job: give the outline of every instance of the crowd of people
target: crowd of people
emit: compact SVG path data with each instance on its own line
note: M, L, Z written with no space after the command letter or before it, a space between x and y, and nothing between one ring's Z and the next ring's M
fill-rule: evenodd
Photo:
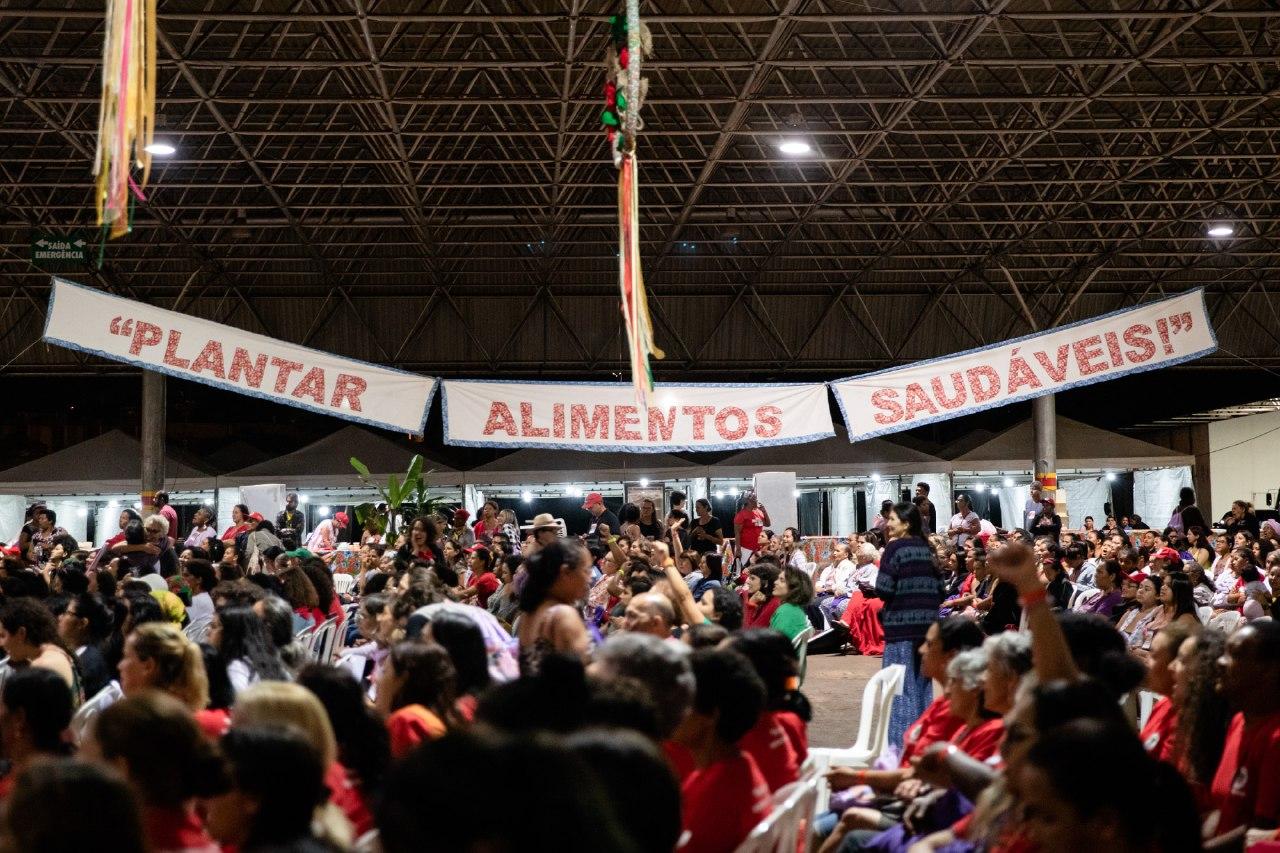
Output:
M903 689L890 706L889 749L874 767L833 767L812 842L820 850L1067 850L1087 845L1124 852L1229 849L1272 839L1280 822L1280 629L1270 618L1280 585L1280 522L1260 523L1246 503L1210 526L1187 490L1166 530L1126 529L1115 521L1068 531L1036 489L1022 526L1000 531L977 517L962 494L946 528L922 483L912 501L887 502L867 529L811 562L795 527L774 533L768 511L750 494L728 522L676 491L664 511L651 499L610 509L601 493L587 494L588 534L569 538L556 518L540 513L523 526L497 503L414 517L386 532L371 524L360 535L358 569L336 582L334 553L352 526L337 516L308 535L294 496L273 522L238 505L225 531L201 508L185 531L165 500L144 515L122 511L119 533L92 550L81 548L46 506L33 506L0 564L0 805L0 844L16 850L65 851L95 846L124 851L526 850L733 851L774 807L776 794L807 773L809 705L802 691L804 643L812 635L903 669ZM336 653L318 658L310 638L320 629L339 631ZM1138 689L1160 696L1138 729Z

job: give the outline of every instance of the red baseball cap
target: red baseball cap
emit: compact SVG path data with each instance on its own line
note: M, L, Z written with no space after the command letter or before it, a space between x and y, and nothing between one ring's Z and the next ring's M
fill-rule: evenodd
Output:
M1144 572L1139 571L1124 576L1125 581L1138 585L1142 582L1147 579L1148 575Z
M1167 546L1159 549L1153 554L1149 555L1149 561L1159 559L1173 563L1177 563L1181 562L1181 555L1175 550Z
M476 552L488 550L488 546L480 543L478 543L465 549L464 548L465 552L470 553L476 553Z
M603 504L604 500L602 494L598 492L591 492L586 496L582 509L588 509L596 504Z
M339 511L334 514L334 518L340 525L345 527L349 522L349 517L345 511Z
M464 522L469 519L470 515L469 511L464 508L460 508L454 511L453 518L455 522Z
M250 514L249 518L256 521L260 522L264 520L264 516L258 512L254 512Z

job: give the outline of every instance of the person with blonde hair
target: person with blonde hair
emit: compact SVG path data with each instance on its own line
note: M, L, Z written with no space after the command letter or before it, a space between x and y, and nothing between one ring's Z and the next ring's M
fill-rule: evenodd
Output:
M351 777L350 772L338 760L337 740L326 710L317 696L309 690L295 683L279 681L263 681L249 686L238 694L231 713L232 730L247 727L269 726L291 728L301 733L317 752L325 769L324 781L330 792L329 803L317 813L327 838L343 849L351 843L354 827L372 823L370 806Z
M119 665L120 687L126 697L150 689L162 691L176 697L194 713L205 710L209 700L208 680L200 648L176 626L165 622L150 622L139 626L130 633L124 643L124 653Z

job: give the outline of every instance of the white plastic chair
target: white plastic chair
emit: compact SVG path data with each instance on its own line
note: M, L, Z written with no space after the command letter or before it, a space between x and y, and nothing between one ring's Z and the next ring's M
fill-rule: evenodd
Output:
M311 658L318 663L327 663L331 660L336 641L337 627L337 621L335 617L331 617L317 627L308 641L308 648Z
M813 816L816 812L820 779L816 776L808 776L781 788L774 794L772 812L758 823L737 849L735 853L793 853L809 850L812 831Z
M354 576L344 573L335 573L332 578L335 592L340 595L349 593L355 582Z
M1138 696L1138 730L1141 731L1145 726L1151 714L1154 705L1160 697L1159 694L1145 690L1140 690Z
M1221 631L1225 634L1231 634L1240 624L1243 618L1239 612L1235 611L1226 611L1211 618L1208 623L1208 627Z
M1212 616L1212 607L1208 605L1204 605L1197 608L1197 614L1202 624L1208 625Z
M123 697L123 692L117 680L112 680L92 697L81 705L74 715L69 727L75 745L81 745L90 724L95 717Z
M807 645L809 640L815 633L814 629L810 626L801 631L792 641L793 648L796 652L798 660L799 670L799 681L802 686L806 674L807 664Z
M847 748L810 748L809 753L820 782L818 792L819 799L825 803L826 788L825 772L834 766L869 767L887 747L890 711L895 697L902 695L906 668L898 663L883 668L867 682L863 692L858 733L854 744Z
M204 642L210 630L213 616L211 615L198 618L189 623L183 630L185 635L193 642L198 644Z

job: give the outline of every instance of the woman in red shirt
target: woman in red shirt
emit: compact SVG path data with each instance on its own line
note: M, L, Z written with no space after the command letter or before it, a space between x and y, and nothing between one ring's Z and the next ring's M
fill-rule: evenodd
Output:
M749 659L766 688L766 704L755 725L739 743L739 747L754 758L772 792L798 779L800 767L807 757L807 723L812 717L808 701L798 690L799 667L796 654L789 640L776 630L755 628L742 631L731 638L730 647Z
M1171 623L1162 628L1153 639L1149 659L1149 666L1144 685L1146 689L1160 695L1160 699L1156 701L1142 729L1140 736L1144 748L1151 757L1175 765L1179 763L1176 757L1180 751L1177 747L1176 738L1181 701L1174 689L1174 676L1171 668L1184 641L1192 635L1192 629L1183 623Z
M487 500L482 508L480 519L474 524L473 529L474 536L477 542L485 542L502 529L499 517L500 508L495 500Z
M500 584L492 570L494 559L489 549L482 545L477 545L470 548L469 566L471 570L471 575L465 587L461 590L460 598L465 601L474 598L477 605L481 607L487 607L489 596L496 592Z
M237 504L232 509L232 526L223 532L220 538L224 543L234 542L237 537L242 533L248 532L252 527L249 517L249 510L246 504Z
M421 742L442 737L458 720L454 706L456 699L456 671L447 651L435 643L405 642L394 646L380 673L377 687L376 708L386 719L393 758L401 758Z
M740 592L744 601L744 628L768 628L772 617L782 602L773 596L773 585L781 574L781 569L777 564L770 562L761 562L752 565L748 570L746 583Z
M278 575L281 582L283 596L289 603L296 614L311 621L317 626L323 623L327 617L326 613L319 608L319 600L316 588L302 568L291 567Z

